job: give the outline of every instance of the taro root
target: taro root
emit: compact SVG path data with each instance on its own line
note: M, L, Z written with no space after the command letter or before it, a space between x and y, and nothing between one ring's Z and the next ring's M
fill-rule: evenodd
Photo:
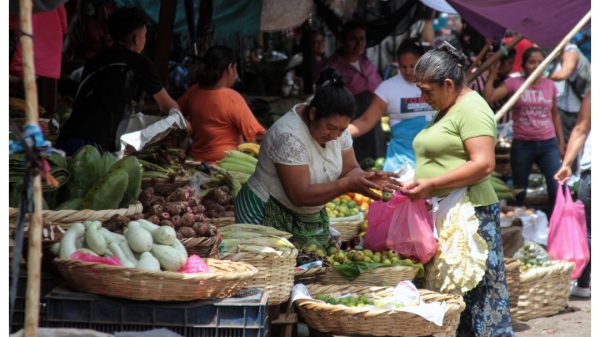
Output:
M216 226L212 225L210 225L209 228L209 236L216 236L218 235L218 231Z
M228 211L230 210L223 212L223 217L234 217L235 215L233 211Z
M162 226L168 226L173 228L174 226L173 222L170 220L163 220L161 221L160 221L159 225Z
M197 205L192 207L192 212L196 214L199 214L204 212L205 211L205 207L201 204Z
M159 218L162 220L169 220L170 218L170 214L167 212L162 212L161 214L160 212Z
M234 205L232 204L227 205L225 207L225 211L234 211Z
M194 223L193 228L197 234L198 236L205 237L210 235L209 230L210 228L208 224L199 222L195 222L197 223Z
M208 209L205 213L206 217L211 218L215 218L219 217L219 213L213 209Z
M184 237L178 232L176 232L176 237L178 240L182 240Z
M177 229L177 233L179 233L185 238L189 238L196 237L196 233L192 227L183 227L183 226Z
M159 204L156 204L152 206L147 211L148 213L152 215L158 215L162 213L164 211L163 206Z
M172 216L181 214L184 209L182 203L180 202L168 202L165 206L164 208L166 212L167 212Z
M219 204L214 204L211 208L219 213L221 213L225 212L225 207Z
M181 218L181 225L184 226L190 227L193 226L195 217L193 213L185 213Z
M190 190L182 187L178 188L174 191L167 197L167 201L169 202L182 201L186 201L190 198L191 194Z
M180 215L176 215L171 217L171 220L175 228L177 228L181 226L181 217Z
M204 222L206 219L207 218L203 215L205 214L200 213L196 213L194 216L194 221L197 222Z
M148 217L145 219L155 224L159 224L161 220L158 215L152 215Z

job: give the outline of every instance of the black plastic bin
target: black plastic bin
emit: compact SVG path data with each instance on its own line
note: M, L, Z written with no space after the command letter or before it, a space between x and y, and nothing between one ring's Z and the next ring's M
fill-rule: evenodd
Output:
M183 336L196 337L212 336L219 337L260 337L267 336L267 306L268 296L260 289L243 289L239 297L215 300L206 300L187 302L172 302L138 301L112 298L91 294L74 292L59 286L46 296L47 305L45 323L49 327L66 327L88 329L109 333L124 331L143 331L158 328L166 328Z

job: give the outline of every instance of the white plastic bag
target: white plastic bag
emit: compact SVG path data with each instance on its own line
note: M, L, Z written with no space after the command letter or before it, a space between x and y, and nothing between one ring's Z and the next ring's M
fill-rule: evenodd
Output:
M549 223L548 218L545 213L537 209L534 215L526 215L520 216L523 226L522 234L525 241L532 241L545 246L547 245L548 235L548 225Z

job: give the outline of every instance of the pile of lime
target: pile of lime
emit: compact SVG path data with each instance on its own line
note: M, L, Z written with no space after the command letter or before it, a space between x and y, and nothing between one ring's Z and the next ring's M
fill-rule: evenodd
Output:
M361 295L355 296L351 295L338 297L338 298L328 295L322 294L318 294L314 296L315 299L323 301L329 304L335 305L337 304L344 305L350 307L362 307L372 305L375 303L372 299L365 295Z
M328 215L332 218L339 217L348 217L356 215L361 211L360 206L358 205L352 200L348 197L342 197L334 199L332 202L327 203L325 207Z
M393 250L387 250L379 252L374 252L368 249L362 250L352 250L348 251L335 249L335 247L329 247L327 250L327 259L330 264L333 265L347 264L355 262L380 263L387 265L393 265L397 263L401 260L400 256Z

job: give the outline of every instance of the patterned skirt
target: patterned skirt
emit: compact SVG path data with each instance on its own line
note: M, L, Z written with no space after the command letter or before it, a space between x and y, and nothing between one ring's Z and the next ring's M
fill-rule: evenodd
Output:
M480 222L478 233L488 244L489 252L486 264L487 269L483 279L476 287L463 296L467 308L462 314L456 337L514 337L509 304L509 297L503 258L503 252L499 221L499 210L497 204L487 206L475 207L475 213Z

